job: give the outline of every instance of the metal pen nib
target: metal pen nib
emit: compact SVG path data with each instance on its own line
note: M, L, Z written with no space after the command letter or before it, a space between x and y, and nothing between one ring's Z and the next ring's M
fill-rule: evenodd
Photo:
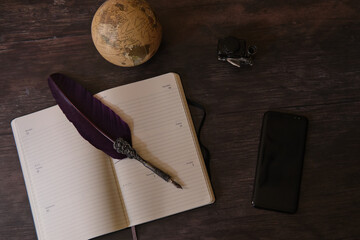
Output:
M172 179L170 179L170 182L176 187L180 189L183 189L182 186Z
M137 160L145 166L164 180L171 183L177 188L182 189L181 185L176 182L167 174L161 170L151 164L138 155L136 151L127 141L122 138L117 138L113 145L113 148L119 153L126 155L128 158Z

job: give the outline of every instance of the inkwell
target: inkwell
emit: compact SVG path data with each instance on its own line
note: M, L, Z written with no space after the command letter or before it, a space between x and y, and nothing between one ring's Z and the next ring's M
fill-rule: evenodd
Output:
M228 37L219 39L218 44L217 50L218 60L222 61L226 61L233 65L237 67L246 66L252 66L253 64L253 59L252 59L255 54L257 50L256 46L251 46L247 47L246 41L242 39L239 39L235 37L230 36Z

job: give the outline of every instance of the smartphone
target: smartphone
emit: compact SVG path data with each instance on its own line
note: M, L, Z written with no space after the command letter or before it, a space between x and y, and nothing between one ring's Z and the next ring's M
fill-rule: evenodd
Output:
M264 114L261 133L253 194L252 203L254 207L290 213L294 213L297 211L301 178L302 172L308 121L306 117L280 112L269 111Z

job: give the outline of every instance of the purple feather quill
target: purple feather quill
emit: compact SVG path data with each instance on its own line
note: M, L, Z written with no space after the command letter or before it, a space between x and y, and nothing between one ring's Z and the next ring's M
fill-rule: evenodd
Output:
M167 182L171 183L176 187L182 189L181 185L172 179L171 176L151 164L139 156L136 151L131 145L131 133L128 124L122 120L119 116L108 107L90 93L79 84L62 74L56 73L49 76L48 83L51 91L56 101L63 112L68 119L75 127L83 138L97 148L101 150L113 158L119 159L128 158L137 160Z
M56 73L49 76L48 83L52 93L58 105L66 116L73 124L82 137L86 139L90 143L97 148L101 150L113 158L118 159L122 159L128 157L114 150L113 144L119 136L131 144L131 132L128 124L121 119L117 114L95 97L82 86L64 75Z

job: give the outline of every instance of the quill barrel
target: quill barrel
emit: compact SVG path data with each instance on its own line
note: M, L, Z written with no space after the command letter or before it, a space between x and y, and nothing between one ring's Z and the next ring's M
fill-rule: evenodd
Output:
M145 160L139 155L137 153L135 149L125 140L121 138L117 138L113 145L113 146L116 151L127 156L128 158L135 159L141 163L147 168L153 172L167 182L171 182L175 187L180 188L182 189L181 185L174 181L171 177L171 176L151 164Z

